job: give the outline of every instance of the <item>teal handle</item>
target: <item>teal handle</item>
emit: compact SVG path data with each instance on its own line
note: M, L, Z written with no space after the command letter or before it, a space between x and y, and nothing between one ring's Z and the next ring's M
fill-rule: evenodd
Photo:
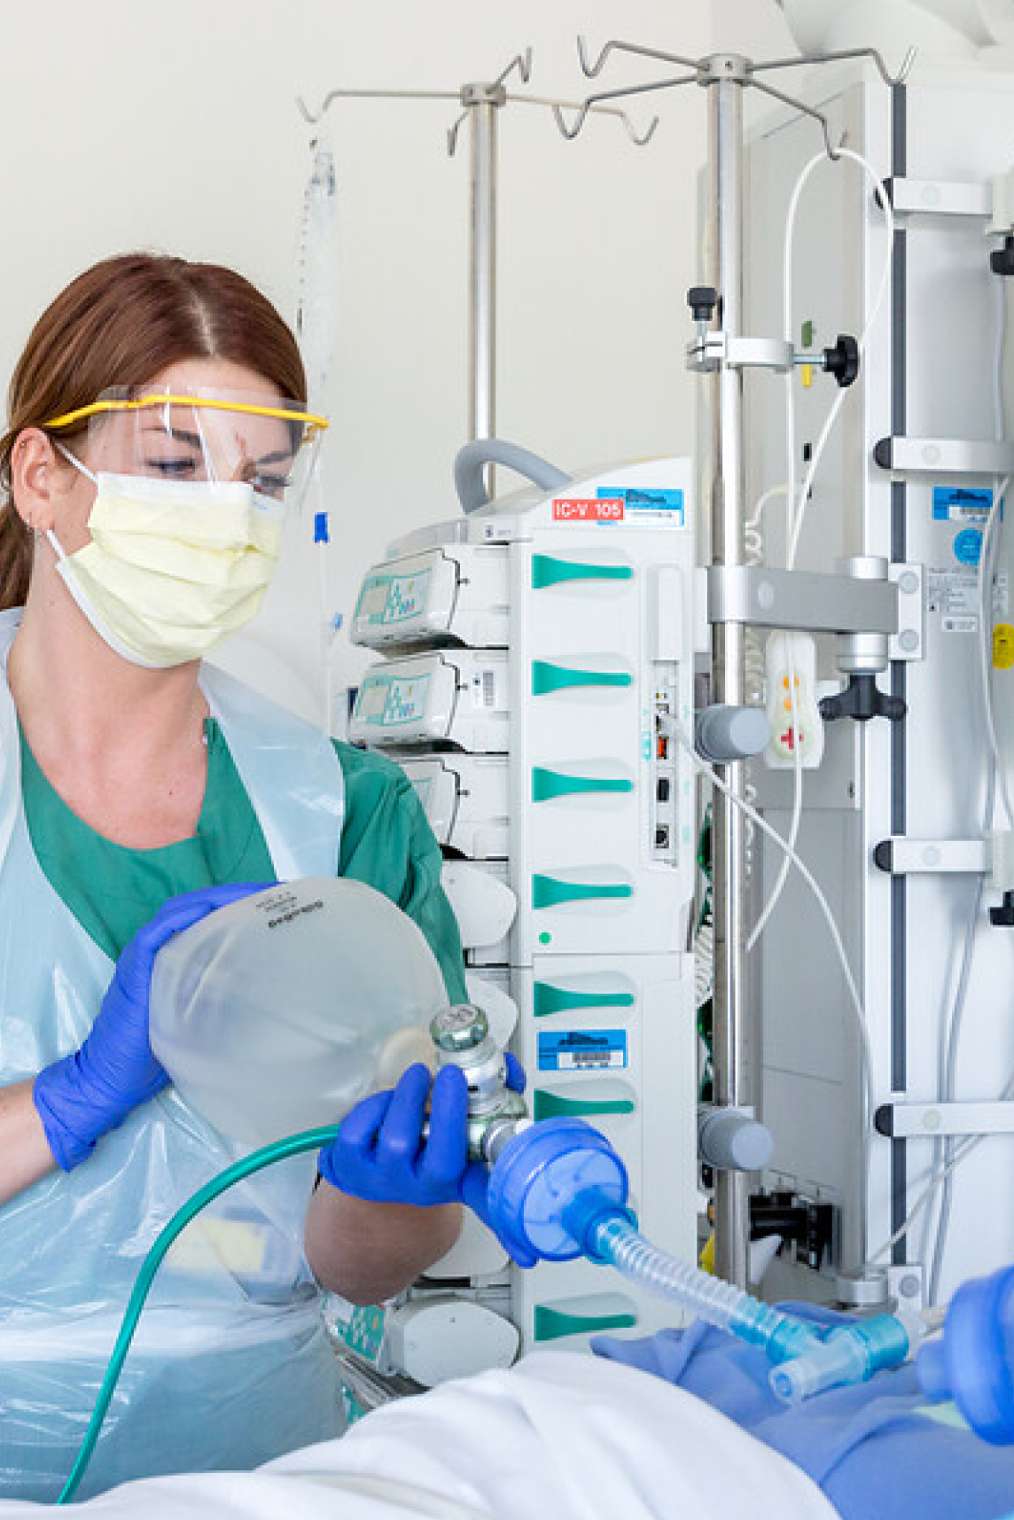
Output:
M533 1012L535 1017L543 1017L562 1012L584 1009L608 1007L632 1007L636 1001L633 994L622 992L590 993L575 992L547 983L536 981L533 988Z
M609 687L630 687L633 679L630 673L581 670L560 666L537 660L532 663L532 695L539 696L567 688L600 686Z
M618 1313L598 1315L574 1314L537 1304L534 1315L534 1341L545 1342L578 1334L618 1329L634 1328L638 1321L633 1313Z
M565 1116L585 1116L619 1114L629 1114L635 1111L635 1103L629 1099L606 1100L589 1100L568 1098L556 1093L536 1089L533 1098L533 1111L535 1120Z
M562 583L584 580L622 581L632 579L633 571L630 566L580 563L542 554L534 554L532 560L532 589L544 589Z
M597 884L561 881L547 876L537 874L533 877L532 890L532 900L534 909L549 908L567 902L600 899L623 899L633 897L633 888L628 884L622 883L608 884Z
M536 766L532 773L532 802L540 802L568 795L586 793L630 793L633 789L633 782L625 778L598 778L566 775Z

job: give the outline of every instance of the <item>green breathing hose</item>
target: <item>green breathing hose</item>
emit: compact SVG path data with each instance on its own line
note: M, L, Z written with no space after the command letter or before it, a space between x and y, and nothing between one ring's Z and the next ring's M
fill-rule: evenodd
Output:
M197 1191L180 1207L161 1231L148 1252L133 1287L87 1429L71 1472L56 1502L60 1506L68 1503L73 1499L90 1461L154 1277L166 1254L178 1236L200 1211L230 1187L273 1163L328 1144L338 1133L338 1125L329 1125L293 1135L257 1150L224 1170Z

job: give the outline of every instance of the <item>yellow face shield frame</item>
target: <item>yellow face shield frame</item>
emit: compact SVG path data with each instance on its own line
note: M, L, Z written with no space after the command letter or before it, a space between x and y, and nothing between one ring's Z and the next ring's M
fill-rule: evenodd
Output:
M53 418L42 424L43 429L60 429L111 412L128 412L165 405L177 405L274 418L285 421L303 423L311 434L329 429L329 420L321 415L284 406L277 407L248 402L175 393L153 393L126 400L112 399L101 399Z
M300 506L314 472L320 441L329 424L327 417L306 410L303 404L280 399L277 403L256 394L177 392L106 393L90 404L57 415L42 425L45 430L89 429L84 461L92 471L181 482L246 482L263 495Z

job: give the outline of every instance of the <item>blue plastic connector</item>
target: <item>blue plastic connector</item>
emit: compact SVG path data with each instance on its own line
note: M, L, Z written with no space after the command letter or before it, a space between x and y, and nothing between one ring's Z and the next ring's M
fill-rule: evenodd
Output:
M898 1366L909 1356L911 1348L909 1333L902 1321L893 1315L883 1315L832 1330L823 1341L817 1342L772 1370L769 1380L773 1393L785 1403L795 1404L833 1387L851 1385L868 1380L878 1371Z
M570 1236L580 1244L581 1253L598 1266L609 1264L610 1258L596 1247L596 1237L600 1226L611 1220L622 1219L637 1228L637 1216L629 1207L621 1206L600 1188L591 1188L577 1194L563 1210L563 1223Z

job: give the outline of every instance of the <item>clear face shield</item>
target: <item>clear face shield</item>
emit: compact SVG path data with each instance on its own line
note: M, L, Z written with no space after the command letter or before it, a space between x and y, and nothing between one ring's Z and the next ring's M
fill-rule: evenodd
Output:
M236 393L211 389L165 392L136 388L105 391L93 404L49 421L48 428L60 429L87 422L87 436L74 452L94 475L101 473L183 483L246 484L260 497L298 510L304 503L313 476L326 419L307 412L302 403L271 397L270 393Z

